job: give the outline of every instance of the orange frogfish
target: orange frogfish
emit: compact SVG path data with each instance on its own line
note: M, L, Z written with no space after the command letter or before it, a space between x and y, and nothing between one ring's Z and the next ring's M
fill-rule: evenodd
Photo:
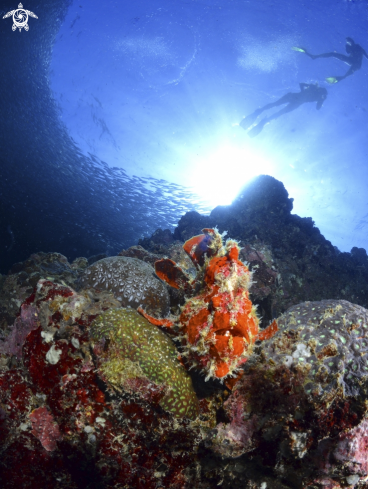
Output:
M190 239L182 246L198 270L196 279L191 280L183 270L171 260L166 258L155 262L156 274L174 288L182 288L189 297L181 310L181 314L173 319L157 319L149 315L141 308L137 310L153 324L170 328L175 325L179 326L179 335L183 349L182 356L188 366L200 369L205 375L207 380L214 377L224 382L231 389L242 373L240 367L250 357L255 341L271 338L277 331L276 321L263 330L259 330L259 320L256 310L249 298L249 289L251 282L251 273L246 265L239 260L239 246L237 241L228 239L224 245L221 236L216 229L203 229L203 234Z

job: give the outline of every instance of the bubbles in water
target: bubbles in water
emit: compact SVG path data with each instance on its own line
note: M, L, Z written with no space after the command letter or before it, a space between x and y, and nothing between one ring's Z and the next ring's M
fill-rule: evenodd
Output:
M296 40L290 37L281 37L272 41L264 42L261 40L254 38L246 38L240 43L239 50L239 55L237 59L237 65L243 69L263 72L271 72L276 70L285 65L293 63L295 60L295 54L291 49L291 47L299 44Z
M137 61L141 61L154 60L166 63L174 62L166 41L161 37L130 37L130 38L117 41L115 47L116 52L132 57Z

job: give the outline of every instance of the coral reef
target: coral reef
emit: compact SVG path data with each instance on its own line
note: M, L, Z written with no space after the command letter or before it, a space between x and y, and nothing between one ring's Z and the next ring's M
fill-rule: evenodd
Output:
M90 335L95 344L94 352L98 352L99 368L103 378L115 388L119 390L123 387L128 391L137 392L140 385L144 390L142 394L146 396L149 391L148 385L152 383L151 389L162 389L159 405L179 417L187 417L195 420L198 413L198 402L193 388L191 379L178 359L178 353L171 339L156 327L152 325L136 311L129 309L111 309L93 321L90 331Z
M0 276L0 479L2 488L59 489L102 488L245 489L368 489L368 312L354 302L367 306L368 262L366 250L353 248L350 253L339 253L315 228L312 220L291 215L292 202L281 183L265 175L248 184L231 206L218 207L207 217L191 211L183 217L174 233L162 229L111 259L103 255L76 259L70 265L66 257L57 253L38 253L12 267L8 276ZM262 328L278 317L278 333L263 343ZM154 297L152 310L143 304L141 290L147 281ZM127 307L131 298L133 309L142 304L152 322L169 328L158 328ZM212 228L216 225L238 240L222 247L221 237ZM110 264L120 260L135 264L115 272ZM233 347L241 338L245 347L240 353ZM165 316L170 310L172 316L159 320L149 315ZM263 318L260 328L253 305ZM158 280L151 265L156 263L156 274L171 287ZM198 367L187 373L181 365ZM205 383L199 371L210 377ZM320 302L301 302L331 298ZM244 372L242 377L229 376Z
M21 358L22 354L22 347L27 336L31 331L39 326L38 315L38 310L34 306L26 304L22 304L20 311L20 315L17 317L11 330L5 341L0 345L0 353Z
M31 255L26 261L14 264L9 271L8 275L3 277L3 285L0 289L0 328L7 334L8 326L12 325L21 305L32 292L40 279L58 280L57 281L74 287L80 272L89 264L85 258L78 258L71 265L68 261L66 257L58 253L46 253L40 252Z
M215 229L203 229L204 234L191 238L182 246L198 270L198 276L193 282L171 259L164 259L155 263L156 274L174 288L182 288L193 296L186 301L181 313L175 320L180 329L180 336L184 357L191 368L196 367L204 373L207 379L212 378L227 380L227 385L231 386L234 380L229 377L237 377L240 367L251 355L254 343L258 340L271 337L277 328L276 323L259 333L257 313L249 298L249 285L252 278L247 267L238 259L239 253L238 243L228 239L224 247L222 237ZM154 324L170 327L175 323L167 319L159 320L148 315L143 309L139 308L140 312Z
M153 248L159 253L168 246L172 244L174 240L174 237L169 229L161 230L163 229L157 229L151 236L150 238L144 238L139 240L138 244L145 248L149 248L152 250Z
M104 381L102 362L98 357L95 343L94 354L89 337L92 322L95 335L105 310L117 313L119 304L111 293L88 290L77 293L70 287L42 279L35 290L22 307L25 312L27 304L31 311L37 310L38 320L37 328L30 331L24 340L21 358L9 357L0 367L0 481L3 489L18 487L33 489L46 488L66 489L95 488L145 488L169 487L175 489L194 487L205 489L210 487L205 478L201 481L201 470L197 452L202 436L199 422L205 427L210 419L208 404L204 404L198 421L191 423L187 417L177 417L161 407L165 395L177 388L182 380L179 372L186 372L180 365L165 370L163 366L159 375L177 376L159 384L144 381L142 374L131 378L131 383L113 390ZM156 376L156 370L149 367L161 343L163 355L171 355L171 366L174 360L174 350L162 341L156 344L151 335L149 339L152 349L146 344L146 355L137 366ZM144 338L140 338L130 329L131 339L144 346ZM130 310L127 315L133 317L132 324L136 324L137 312ZM145 324L143 329L148 328L162 335L157 329ZM147 323L139 315L138 323ZM188 393L188 388L184 386L183 392Z
M48 253L40 252L31 255L26 261L14 264L9 271L7 275L17 274L24 271L29 277L29 282L31 286L36 285L39 279L47 276L51 279L57 276L61 280L62 280L69 285L73 285L78 275L76 272L78 268L86 268L88 262L86 258L78 258L70 264L65 256L59 253Z
M155 261L156 261L161 258L161 256L150 252L146 250L142 247L138 245L137 246L133 246L127 249L128 250L122 250L119 254L118 252L118 256L124 256L132 258L136 258L150 264L154 266Z
M309 302L294 306L278 319L279 330L271 340L260 345L258 355L245 365L245 373L226 402L225 411L231 422L218 424L216 435L211 440L214 451L224 457L239 457L250 452L267 470L272 469L275 476L289 482L293 487L303 489L309 487L340 488L349 485L349 481L362 482L368 478L368 466L366 462L366 454L368 438L367 426L368 374L368 310L345 301L327 301Z
M81 276L79 286L85 288L92 288L111 291L122 306L136 308L141 305L152 314L164 316L168 314L169 310L169 297L166 286L155 277L153 267L139 259L122 256L116 257L110 257L97 261L87 268Z
M279 331L269 340L253 345L254 352L242 366L244 373L228 395L214 384L198 402L187 373L180 364L172 341L156 326L151 325L133 309L123 309L111 293L94 289L75 291L71 287L42 279L21 307L10 334L3 344L0 366L0 477L4 489L49 487L78 489L82 487L117 488L185 488L262 489L340 489L344 487L367 489L368 397L368 311L346 301L307 302L293 307L278 319ZM211 249L211 239L206 238L206 246L202 236L190 241L186 247L197 264L197 280L186 277L193 290L188 302L202 293L207 277L209 290L221 285L214 279L217 273L232 277L235 259L232 244L219 256L218 244ZM173 283L180 282L186 272L169 266L160 266L158 271L173 272ZM192 406L183 414L184 400ZM194 376L193 385L198 389L200 381ZM208 246L212 256L206 258Z

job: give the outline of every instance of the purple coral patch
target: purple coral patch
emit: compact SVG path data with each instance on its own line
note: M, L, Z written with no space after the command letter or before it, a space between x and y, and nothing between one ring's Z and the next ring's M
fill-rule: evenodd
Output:
M39 324L37 308L32 305L22 304L20 311L20 316L16 318L11 332L2 345L0 345L0 353L16 356L18 359L22 357L22 348L28 334L33 330L38 328Z

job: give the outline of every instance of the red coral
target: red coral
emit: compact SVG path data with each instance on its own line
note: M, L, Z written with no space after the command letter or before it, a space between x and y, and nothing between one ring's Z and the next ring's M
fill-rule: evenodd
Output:
M50 415L46 407L41 407L34 410L29 416L31 420L33 429L32 434L37 438L38 438L44 448L48 451L53 451L57 448L56 442L62 439L61 432L60 434L59 428L52 415Z
M75 333L73 320L63 322L65 330L63 339L54 339L53 345L62 352L56 365L48 363L45 357L51 346L43 340L41 326L28 334L23 347L23 360L21 368L0 375L0 471L1 489L13 489L17 487L36 489L68 488L89 487L92 478L96 486L105 488L122 487L142 489L153 489L160 486L175 489L186 487L208 487L197 484L198 474L197 448L200 437L198 428L188 425L187 420L173 420L170 414L162 411L156 404L162 392L151 390L149 385L132 385L133 390L141 388L145 395L143 400L127 390L118 395L107 391L102 381L97 378L94 365L89 354L90 348L88 337L89 325L98 312L107 308L103 300L98 306L94 305L93 314L86 312L77 320L80 330L78 349L70 342ZM38 289L33 306L48 308L49 298L71 296L70 289L61 287L51 282L44 282ZM49 316L49 325L59 331L61 318L58 308L55 313ZM34 404L42 399L43 407ZM29 419L32 423L32 430L28 429Z

